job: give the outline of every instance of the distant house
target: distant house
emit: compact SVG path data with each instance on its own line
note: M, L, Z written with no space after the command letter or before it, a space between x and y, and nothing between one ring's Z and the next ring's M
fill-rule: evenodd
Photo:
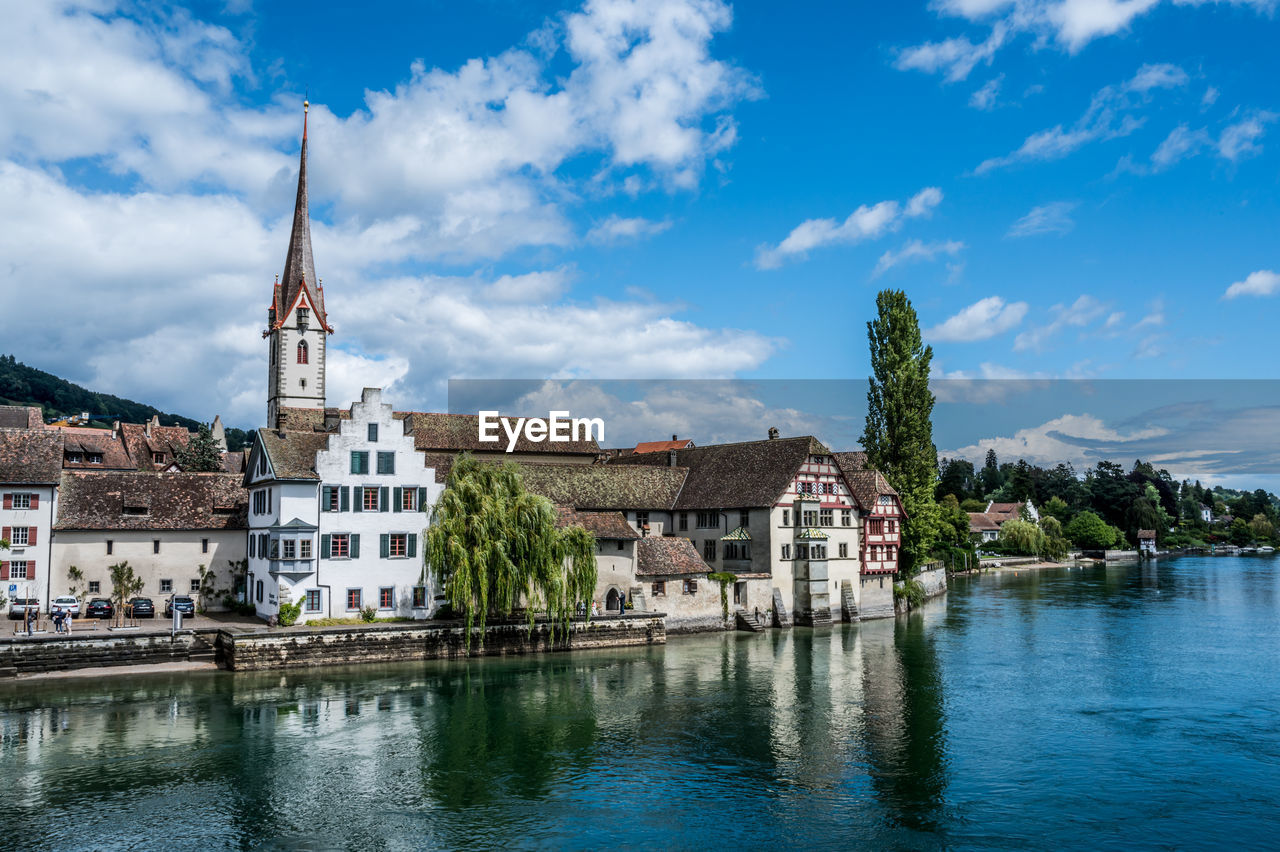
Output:
M1204 503L1200 503L1198 507L1202 521L1205 523L1213 523L1213 515L1212 508Z
M971 537L975 538L982 542L994 541L998 538L1000 525L988 513L968 513Z
M1139 554L1146 556L1154 556L1156 552L1156 530L1140 529L1137 534Z
M1005 503L989 502L985 512L994 522L1001 525L1008 520L1021 519L1024 508L1032 521L1038 523L1040 519L1039 512L1030 500L1023 502L1013 502Z
M633 453L638 454L689 449L695 446L691 439L680 439L673 433L671 441L658 441L640 442L634 448Z

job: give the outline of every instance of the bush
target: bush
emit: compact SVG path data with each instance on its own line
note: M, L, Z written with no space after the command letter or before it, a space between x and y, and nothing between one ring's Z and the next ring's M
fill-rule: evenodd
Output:
M279 607L278 622L279 626L291 626L295 624L301 613L302 609L302 600L292 603L281 603Z
M371 604L363 607L360 611L360 618L367 623L371 623L375 621L377 616L377 611Z
M925 590L923 584L916 580L907 580L903 583L894 585L894 593L895 601L906 600L909 609L917 608L922 605L925 599Z
M1095 550L1103 550L1112 548L1116 543L1117 531L1096 514L1086 510L1077 514L1065 528L1066 536L1080 548Z

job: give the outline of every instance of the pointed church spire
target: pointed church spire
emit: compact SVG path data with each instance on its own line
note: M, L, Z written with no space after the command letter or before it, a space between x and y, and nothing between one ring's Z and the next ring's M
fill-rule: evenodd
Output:
M279 302L276 306L277 323L283 322L288 312L292 310L300 292L305 291L307 299L313 307L316 321L322 327L328 330L322 294L319 290L315 270L310 233L307 174L307 119L309 111L309 101L304 101L304 125L301 146L299 174L294 214L285 265L278 294Z

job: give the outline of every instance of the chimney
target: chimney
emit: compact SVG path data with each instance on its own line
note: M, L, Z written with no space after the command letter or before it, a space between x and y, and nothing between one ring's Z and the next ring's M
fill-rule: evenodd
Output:
M777 440L780 434L778 428L774 427L770 427L768 431L768 440Z
M672 437L672 441L674 442L678 440L678 436L675 434L673 434Z

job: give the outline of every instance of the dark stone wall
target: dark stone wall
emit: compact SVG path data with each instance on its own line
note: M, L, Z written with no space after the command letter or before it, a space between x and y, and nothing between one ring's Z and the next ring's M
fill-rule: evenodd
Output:
M466 657L465 628L460 625L434 623L430 624L396 624L310 629L303 627L253 633L224 630L218 635L219 659L230 669L243 671L358 663ZM478 628L474 631L470 656L492 656L666 643L666 632L662 616L632 616L571 623L568 636L558 629L553 640L551 626L540 622L531 628L526 622L486 626L482 647Z
M189 632L172 638L168 635L57 635L10 638L0 638L0 677L95 667L136 665L189 660L192 652L208 651L209 645Z

